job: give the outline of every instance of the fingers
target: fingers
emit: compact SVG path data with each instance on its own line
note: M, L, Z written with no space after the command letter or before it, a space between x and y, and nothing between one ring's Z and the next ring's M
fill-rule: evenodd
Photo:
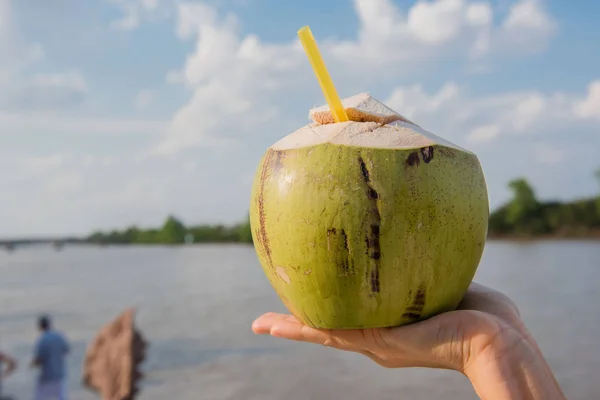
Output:
M365 330L340 330L316 329L305 325L293 316L274 313L267 313L255 320L252 326L254 333L259 334L269 334L273 336L292 340L312 343L344 350L357 352L368 351L373 344L369 342L370 336L365 336Z
M291 315L272 313L265 314L254 321L252 328L255 334L269 334L276 337L322 345L363 354L384 367L405 367L414 366L444 368L460 370L469 356L472 342L479 337L492 334L498 326L498 321L511 322L514 318L518 318L518 309L508 297L499 292L473 282L467 294L456 311L447 312L417 323L391 328L342 330L317 329L307 326Z
M347 340L343 341L336 337L331 333L337 331L319 330L308 327L299 322L294 316L274 313L267 313L255 320L252 326L254 334L269 334L273 336L291 340L300 341L334 347L339 349L357 352L371 359L380 365L389 368L395 365L381 358L371 351L364 349L357 345L351 346ZM354 336L363 335L362 331L357 331ZM353 331L348 331L351 335Z
M520 313L515 303L507 296L500 292L477 283L473 282L470 286L467 294L458 307L458 309L477 310L485 312L494 315L503 319L508 318L520 318Z
M459 353L462 348L460 340L451 340L451 336L456 337L461 336L454 331L460 331L456 319L449 314L417 323L394 328L383 328L348 330L334 330L316 329L306 326L291 315L272 313L267 313L255 320L252 327L255 334L269 334L276 337L322 345L342 350L357 352L370 358L378 364L388 368L392 368L416 366L451 368L457 366L455 354Z
M261 334L270 334L274 336L297 341L309 342L328 346L332 344L333 339L327 331L319 330L309 327L301 323L291 315L287 315L274 313L267 313L255 320L252 326L254 333Z
M255 334L270 334L272 327L278 323L291 323L298 322L294 316L275 313L270 312L263 315L258 318L254 321L252 325L252 329Z

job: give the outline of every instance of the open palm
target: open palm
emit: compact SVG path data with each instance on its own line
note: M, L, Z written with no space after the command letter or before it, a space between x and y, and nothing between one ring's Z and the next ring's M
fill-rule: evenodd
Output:
M420 322L399 327L346 330L315 329L303 324L292 315L269 313L263 315L254 321L252 328L255 334L269 334L276 337L312 343L363 354L382 366L390 368L411 367L426 367L452 369L463 372L468 362L498 337L507 332L514 331L527 338L516 306L508 297L501 293L473 282L457 310L441 314Z

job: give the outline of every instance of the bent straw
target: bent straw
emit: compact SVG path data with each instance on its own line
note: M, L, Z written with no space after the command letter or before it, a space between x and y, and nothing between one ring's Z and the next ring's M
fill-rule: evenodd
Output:
M315 40L309 27L305 26L298 31L298 35L302 43L309 60L320 84L322 90L336 122L345 122L349 120L344 108L322 58Z

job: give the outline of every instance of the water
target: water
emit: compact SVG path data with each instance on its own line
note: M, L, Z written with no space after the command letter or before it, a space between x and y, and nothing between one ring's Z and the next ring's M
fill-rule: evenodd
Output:
M213 245L178 248L118 248L66 247L61 253L45 247L21 249L12 254L0 253L0 347L17 357L20 365L18 372L5 382L5 391L20 399L31 399L35 372L28 367L36 334L35 323L39 312L51 312L57 326L68 334L73 350L69 362L72 399L81 400L98 398L80 387L80 369L86 347L98 328L129 306L139 307L138 322L150 342L149 357L144 367L147 376L140 399L241 399L245 400L366 399L476 399L468 382L459 373L421 369L390 370L381 368L362 356L312 345L253 335L250 328L253 319L265 311L285 311L262 273L252 248L247 246ZM570 400L600 398L600 358L598 305L600 301L600 242L544 242L531 244L489 243L476 280L504 291L516 301L528 326L536 338Z

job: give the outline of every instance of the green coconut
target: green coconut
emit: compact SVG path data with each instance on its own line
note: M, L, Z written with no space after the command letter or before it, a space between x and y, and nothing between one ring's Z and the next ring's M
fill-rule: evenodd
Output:
M476 155L428 132L367 94L360 94L341 101L351 121L335 124L328 106L312 109L309 115L313 122L278 141L268 149L260 161L253 184L250 208L251 228L257 254L266 276L289 311L306 325L317 328L342 329L398 326L418 321L456 308L465 294L475 274L483 252L487 234L489 209L485 177Z

